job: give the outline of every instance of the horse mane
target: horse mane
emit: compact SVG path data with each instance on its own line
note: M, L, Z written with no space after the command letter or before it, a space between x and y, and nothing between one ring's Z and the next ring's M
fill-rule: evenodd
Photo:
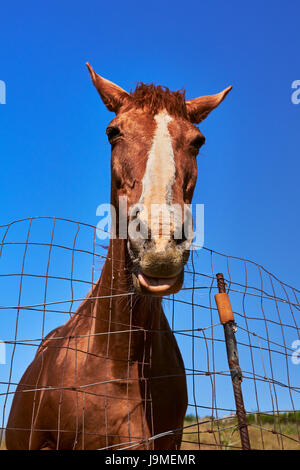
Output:
M131 104L138 108L146 108L151 114L155 114L164 109L171 115L187 119L187 114L185 98L185 90L182 89L174 92L170 91L169 88L159 85L152 84L147 84L140 82L137 85L135 90L130 92L132 99Z

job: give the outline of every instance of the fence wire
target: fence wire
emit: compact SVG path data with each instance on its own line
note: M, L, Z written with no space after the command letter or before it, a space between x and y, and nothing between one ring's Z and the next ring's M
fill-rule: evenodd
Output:
M149 449L155 440L167 435L173 436L182 431L181 449L240 449L241 445L223 332L214 298L217 291L216 273L223 272L234 314L237 330L236 334L240 364L243 374L242 388L252 449L300 449L300 379L299 290L281 281L262 266L250 260L228 255L204 248L192 251L185 269L185 281L180 293L163 298L164 311L179 346L184 362L188 393L188 408L183 427L148 437L131 433L128 410L128 431L117 442L110 433L109 413L106 413L106 431L101 449L119 450L140 448L142 443ZM37 217L15 221L0 227L0 326L0 402L2 441L5 449L5 431L13 397L24 371L32 361L41 343L49 332L78 314L78 308L90 290L96 285L107 257L107 248L97 227L61 218ZM110 377L99 381L95 370L95 380L91 383L77 383L75 376L73 385L55 387L50 383L27 384L31 392L60 390L61 395L71 388L76 394L76 414L81 415L89 395L105 396L104 400L123 399L128 403L136 399L128 395L129 380L118 396L110 396L108 385L111 381L126 382L126 377ZM79 425L76 417L76 429L67 429L62 426L62 409L58 407L57 426L46 430L57 435L72 433L75 449L79 441L84 449L84 435L99 434L97 429L92 432ZM88 345L92 338L101 335L127 334L129 339L141 331L139 326L126 322L105 333L89 332L83 335L73 334L72 339ZM107 286L107 293L100 298L124 297L130 306L135 292L122 292ZM58 335L50 339L51 347L60 347L60 340L66 339ZM144 406L151 406L151 398L145 396ZM120 357L120 361L129 362L129 357ZM81 353L89 355L88 346ZM150 327L144 334L152 332Z

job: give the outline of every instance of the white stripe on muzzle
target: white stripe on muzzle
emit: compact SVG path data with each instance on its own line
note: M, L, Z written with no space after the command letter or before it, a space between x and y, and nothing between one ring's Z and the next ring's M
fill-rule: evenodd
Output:
M142 204L143 209L140 214L140 218L148 222L151 216L151 225L152 237L158 239L160 235L154 227L157 227L157 223L153 222L153 205L160 205L164 207L163 212L164 213L162 225L158 224L164 233L164 225L166 224L166 232L164 238L169 238L170 230L170 217L173 212L171 207L172 201L172 188L175 178L176 171L171 136L167 125L172 121L172 117L164 110L153 117L157 124L153 139L152 145L149 153L144 176L142 182L142 192L139 203Z

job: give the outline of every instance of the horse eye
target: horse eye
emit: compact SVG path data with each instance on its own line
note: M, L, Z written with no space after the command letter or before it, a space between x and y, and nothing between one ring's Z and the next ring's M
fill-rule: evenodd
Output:
M196 149L199 150L202 145L204 145L205 141L205 137L201 135L199 135L195 138L194 138L190 145Z
M107 128L106 133L110 142L111 142L118 137L120 137L122 135L120 129L116 126L112 126Z

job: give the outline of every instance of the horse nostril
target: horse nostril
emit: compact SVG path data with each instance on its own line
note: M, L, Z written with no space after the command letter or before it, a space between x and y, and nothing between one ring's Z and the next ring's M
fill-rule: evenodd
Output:
M172 237L175 242L176 245L180 245L186 241L187 239L184 232L184 227L182 227L182 229L180 233L176 232L178 233L174 232L172 235Z
M128 232L129 238L132 243L136 243L140 245L146 240L148 240L151 236L151 232L148 226L147 222L143 221L143 220L136 216L130 218L128 226Z

